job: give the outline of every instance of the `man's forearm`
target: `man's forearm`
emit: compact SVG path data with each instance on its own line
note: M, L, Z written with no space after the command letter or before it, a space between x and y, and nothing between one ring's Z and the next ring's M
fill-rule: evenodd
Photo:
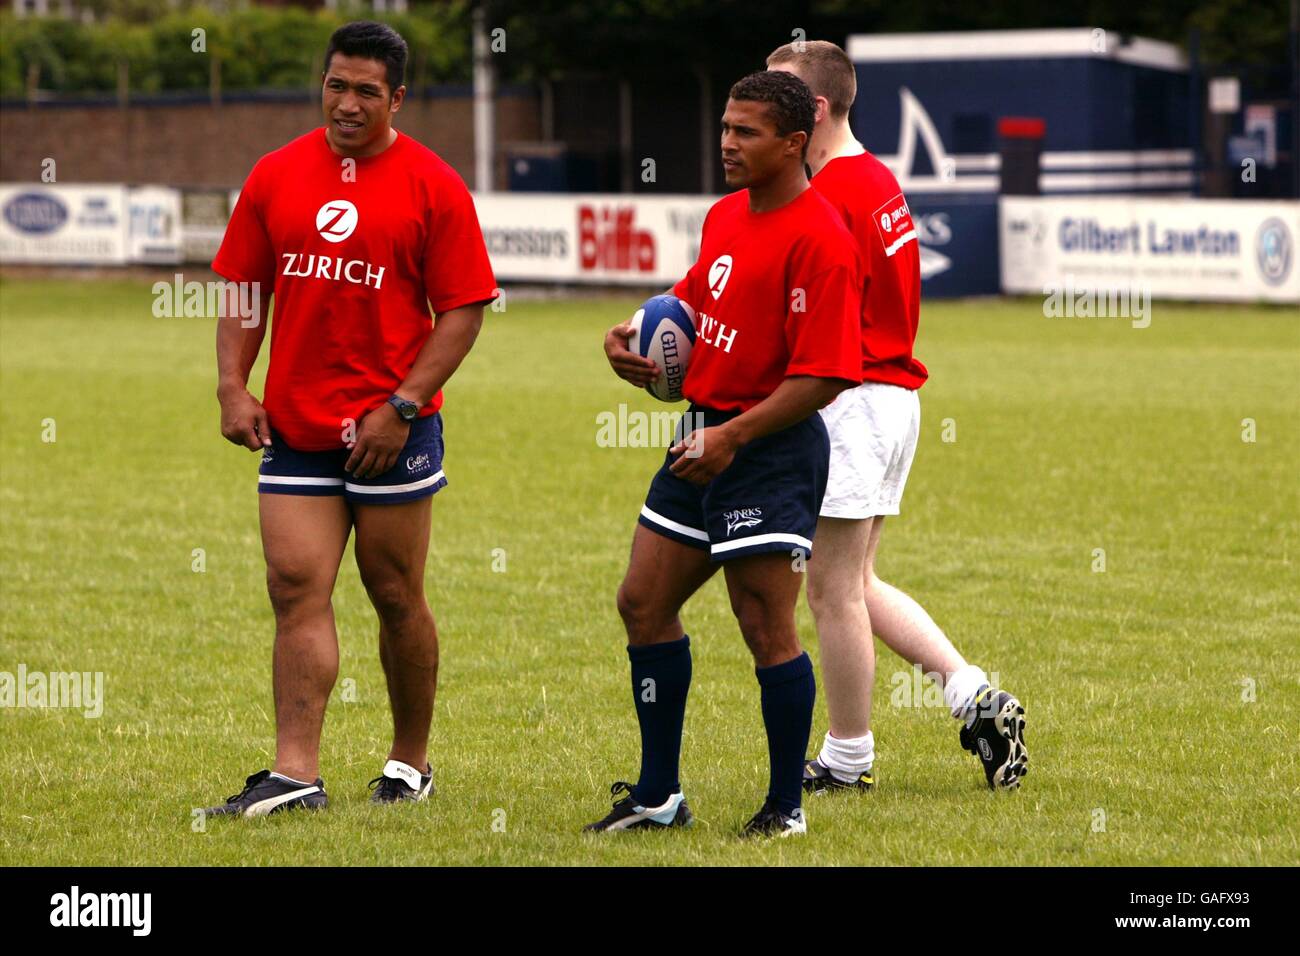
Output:
M796 376L785 379L772 394L749 410L722 425L739 447L756 439L796 424L831 402L838 393L857 384L847 380L822 378L809 376Z
M262 300L259 321L250 328L238 314L219 316L217 320L216 346L218 373L218 391L234 388L245 388L252 368L256 361L267 329L271 297Z
M398 394L423 406L443 387L457 369L474 344L483 320L483 305L475 305L452 310L438 316L433 330L422 347L410 372L397 390Z

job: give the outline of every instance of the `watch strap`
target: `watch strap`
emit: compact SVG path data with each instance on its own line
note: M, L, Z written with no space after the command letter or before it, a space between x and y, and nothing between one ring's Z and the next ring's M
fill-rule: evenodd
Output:
M395 394L387 398L387 403L393 405L402 419L409 422L418 417L420 409L418 403L405 399Z

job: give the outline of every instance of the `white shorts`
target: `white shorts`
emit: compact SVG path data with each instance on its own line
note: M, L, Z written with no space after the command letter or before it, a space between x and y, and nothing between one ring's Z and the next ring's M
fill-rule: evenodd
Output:
M919 433L920 407L916 391L884 383L866 382L855 388L841 392L833 403L820 411L829 432L831 448L828 482L820 513L824 517L856 519L898 514L905 483L913 460Z

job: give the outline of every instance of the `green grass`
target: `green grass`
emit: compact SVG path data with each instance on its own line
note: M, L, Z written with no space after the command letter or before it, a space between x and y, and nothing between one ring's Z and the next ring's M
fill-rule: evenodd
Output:
M881 647L876 691L877 793L811 801L809 838L754 846L733 835L762 799L767 761L753 669L716 579L686 609L695 658L682 776L701 825L688 832L589 838L575 832L607 809L607 784L635 773L638 740L615 601L638 508L661 451L596 447L596 416L625 402L637 409L663 408L610 375L599 347L602 330L634 307L632 299L512 302L506 314L491 313L479 344L446 393L448 488L435 498L428 590L441 630L443 661L432 748L439 794L421 807L372 808L364 798L386 752L389 724L373 616L348 556L335 597L344 679L355 681L356 701L331 700L321 765L334 804L325 814L212 823L193 833L190 811L238 790L244 776L271 762L270 617L257 529L254 456L224 443L218 432L211 321L152 318L147 282L5 281L0 284L0 671L104 671L106 702L100 719L61 709L0 709L0 864L1297 864L1300 563L1300 320L1279 310L1157 305L1148 330L1118 319L1043 319L1037 300L927 304L918 351L933 373L923 392L923 437L900 517L887 523L878 569L928 607L968 658L995 672L1027 704L1031 771L1020 793L991 795L943 709L894 706L891 680L905 665ZM815 659L818 644L805 607L800 632ZM206 573L191 571L192 549L206 550ZM1242 442L1242 419L1256 420L1257 442ZM56 420L57 442L41 441L44 418ZM495 548L507 551L506 573L492 571ZM1093 573L1094 548L1105 548L1106 572ZM940 440L945 418L956 422L956 442ZM813 736L826 730L820 698Z

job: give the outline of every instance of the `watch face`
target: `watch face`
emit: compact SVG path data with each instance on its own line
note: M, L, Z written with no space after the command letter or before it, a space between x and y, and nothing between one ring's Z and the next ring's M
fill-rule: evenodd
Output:
M419 406L413 403L409 403L402 406L400 410L401 417L407 421L412 421L419 415Z

